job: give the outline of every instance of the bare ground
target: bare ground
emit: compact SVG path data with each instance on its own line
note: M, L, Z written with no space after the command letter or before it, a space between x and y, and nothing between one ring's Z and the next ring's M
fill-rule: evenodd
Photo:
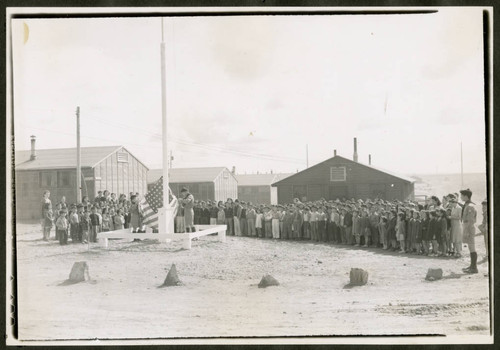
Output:
M461 268L468 265L468 259L432 258L401 254L373 249L359 249L306 242L275 241L229 236L226 243L219 243L213 235L194 242L192 251L182 250L179 243L111 241L109 251L94 243L89 252L84 244L61 246L56 241L42 242L39 225L17 225L19 320L20 339L83 339L266 336L437 334L448 335L486 335L490 334L489 313L489 283L487 262L479 264L479 275L463 275ZM92 281L66 286L58 285L68 278L72 265L75 261L87 261ZM369 273L369 283L361 287L346 288L351 267L365 268ZM157 288L163 281L172 263L176 264L183 287ZM429 267L442 267L445 279L433 282L423 280ZM269 272L280 282L280 286L263 289L257 287L261 277ZM484 252L484 240L478 236L476 242L481 260Z

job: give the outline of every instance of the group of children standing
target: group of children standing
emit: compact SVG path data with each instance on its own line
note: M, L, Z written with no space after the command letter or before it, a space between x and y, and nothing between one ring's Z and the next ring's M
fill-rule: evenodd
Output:
M195 224L225 224L229 235L291 240L307 240L360 247L376 247L386 250L394 250L402 253L435 256L461 257L462 251L462 204L458 203L457 194L449 194L443 198L443 203L433 195L424 205L410 201L360 200L328 201L324 200L302 203L296 198L293 203L285 205L264 205L229 199L225 202L203 201L195 201L194 207L195 217ZM176 232L182 232L182 209L177 211Z
M60 202L56 204L55 210L53 210L49 191L45 191L42 203L42 212L43 240L48 241L51 237L51 231L55 226L55 234L54 239L59 241L62 246L68 244L69 237L72 243L78 243L97 242L97 233L127 228L134 223L134 208L137 208L137 194L131 194L129 201L125 195L121 195L117 199L115 194L110 194L109 191L100 192L93 202L89 201L88 197L84 197L82 203L67 205L65 197L62 197Z

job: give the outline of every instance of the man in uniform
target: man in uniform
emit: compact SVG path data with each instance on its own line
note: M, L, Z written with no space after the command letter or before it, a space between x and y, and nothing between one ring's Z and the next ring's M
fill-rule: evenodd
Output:
M482 222L478 227L480 231L484 236L485 246L485 250L486 252L484 261L488 259L489 244L488 246L488 212L487 201L486 199L482 201L482 213L483 217Z
M463 240L467 245L470 251L470 255L471 263L469 267L463 269L463 271L469 274L473 274L478 273L477 266L477 253L475 249L475 229L474 225L476 221L477 214L472 202L471 201L472 192L468 189L460 191L461 196L461 200L464 202L462 210L462 220L463 236Z

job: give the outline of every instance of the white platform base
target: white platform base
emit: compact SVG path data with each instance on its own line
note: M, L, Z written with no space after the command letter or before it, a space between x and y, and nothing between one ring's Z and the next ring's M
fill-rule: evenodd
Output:
M211 234L217 233L219 242L226 242L226 237L227 225L195 225L197 232L181 233L133 233L128 229L105 232L98 233L99 242L102 242L106 249L108 246L108 241L110 238L121 239L155 239L167 242L174 240L183 240L183 249L191 249L192 239Z

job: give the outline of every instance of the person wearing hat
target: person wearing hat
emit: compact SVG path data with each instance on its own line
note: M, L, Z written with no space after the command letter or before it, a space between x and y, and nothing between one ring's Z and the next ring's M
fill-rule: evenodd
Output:
M58 236L60 245L66 245L67 243L68 236L69 222L66 216L67 216L67 211L63 209L59 211L59 215L55 222L56 230L58 234L56 235Z
M184 209L184 216L185 228L186 232L195 232L196 230L194 223L194 200L195 202L194 196L190 193L186 187L181 188L180 200L179 201L182 205Z
M462 231L461 218L462 212L461 208L457 204L457 200L453 195L449 197L448 204L451 211L450 218L450 223L451 227L450 234L450 239L453 244L454 256L458 258L461 257L462 247Z
M485 252L486 252L485 256L485 260L489 259L488 258L489 245L488 243L489 239L488 234L488 210L487 199L486 199L482 201L482 214L483 218L482 219L482 223L477 227L484 236L485 246Z
M462 218L463 240L467 245L469 249L470 255L471 263L469 267L463 269L463 271L470 274L474 274L478 272L477 267L477 253L475 247L475 226L477 215L476 209L473 207L473 203L471 201L472 193L470 189L460 190L461 200L464 202L462 210Z

